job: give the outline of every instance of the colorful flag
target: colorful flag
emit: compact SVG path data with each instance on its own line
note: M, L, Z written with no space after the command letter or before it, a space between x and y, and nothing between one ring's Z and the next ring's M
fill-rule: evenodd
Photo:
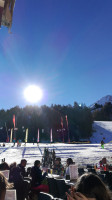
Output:
M63 128L63 118L61 116L61 128Z
M10 144L12 141L12 137L13 129L11 129L10 140Z
M38 144L39 142L39 127L38 129L37 140Z
M27 143L28 139L28 129L27 127L26 132L25 143Z
M8 135L6 141L8 144L9 140L9 136Z
M50 135L50 139L51 143L53 142L52 133L52 129L51 127Z
M68 122L67 115L65 116L67 127L68 129Z
M15 129L15 115L13 115L13 123Z
M65 117L67 126L68 134L68 142L70 142L69 132L68 123L67 114Z

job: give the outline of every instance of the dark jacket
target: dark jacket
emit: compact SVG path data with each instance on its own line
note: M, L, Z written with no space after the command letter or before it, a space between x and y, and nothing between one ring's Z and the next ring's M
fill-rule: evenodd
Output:
M26 177L26 174L25 167L24 167L20 164L16 167L18 167L22 176L22 177Z
M18 167L14 168L10 173L10 177L9 175L10 179L9 181L14 183L15 186L20 185L23 183L23 178L21 174L20 169Z
M31 182L31 186L34 187L41 185L41 183L44 179L47 174L46 171L42 176L42 172L40 168L36 166L34 166L33 168L32 166L31 173L32 181Z

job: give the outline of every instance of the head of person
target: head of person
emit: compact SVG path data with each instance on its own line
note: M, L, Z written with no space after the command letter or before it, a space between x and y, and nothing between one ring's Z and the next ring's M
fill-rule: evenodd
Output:
M75 187L77 192L79 192L86 196L88 199L89 200L111 200L110 192L109 191L106 186L98 176L94 174L90 173L88 174L84 174L79 178Z
M26 167L27 161L26 159L22 159L21 161L21 165L22 167Z
M105 157L103 158L102 159L102 164L107 164L107 161Z
M14 162L10 164L10 170L16 167L18 165L16 164L18 163Z
M9 166L8 163L4 162L0 164L0 170L9 170Z
M13 184L8 183L8 182L4 175L0 172L0 200L5 200L5 195L7 187L8 188L12 188L13 186Z
M74 163L73 162L72 158L68 158L66 162L67 162L67 166L68 166L70 165Z
M39 167L40 167L40 160L37 160L34 162L34 166Z
M56 166L57 165L61 164L61 158L60 157L56 157L55 162Z

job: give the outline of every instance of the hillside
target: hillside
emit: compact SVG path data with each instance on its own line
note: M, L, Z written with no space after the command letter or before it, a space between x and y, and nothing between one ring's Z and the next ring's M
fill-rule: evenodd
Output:
M104 106L105 104L110 102L111 104L112 102L112 96L111 95L107 95L103 97L99 100L95 102L91 105L90 104L90 109L93 110L95 109L95 104L101 105Z
M105 143L110 143L108 142L112 141L112 121L94 121L93 126L93 134L91 138L90 139L91 143L100 143L102 139L104 140ZM106 138L104 139L102 138Z

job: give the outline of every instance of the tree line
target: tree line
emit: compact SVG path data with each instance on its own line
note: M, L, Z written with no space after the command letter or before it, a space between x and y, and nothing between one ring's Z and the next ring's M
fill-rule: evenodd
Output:
M49 107L45 105L41 106L42 107L34 106L27 106L23 108L21 108L17 106L13 108L7 110L1 109L0 112L0 141L4 143L7 139L7 137L10 137L11 129L12 128L14 129L13 119L13 115L15 115L15 121L16 127L14 132L13 133L13 139L15 136L16 140L17 140L21 139L24 143L26 129L28 128L28 142L37 141L37 133L39 128L40 134L40 142L48 141L49 143L50 139L50 131L52 127L53 138L53 142L60 142L65 141L63 142L68 142L68 140L73 141L78 141L83 138L88 138L91 136L92 132L92 125L93 121L92 114L89 108L84 105L80 106L75 101L73 106L69 105L64 106L60 105L52 105Z
M97 104L95 104L95 110L93 112L93 120L100 121L111 121L112 119L112 103L110 102L106 103L104 106Z

